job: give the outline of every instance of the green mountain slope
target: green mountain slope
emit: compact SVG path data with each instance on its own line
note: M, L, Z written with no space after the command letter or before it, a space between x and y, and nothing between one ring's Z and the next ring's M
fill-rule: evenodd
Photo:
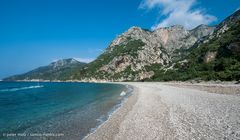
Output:
M216 30L212 34L207 37L203 41L189 49L190 54L182 59L183 60L172 64L171 63L172 69L166 70L159 70L160 68L155 71L155 75L147 80L162 81L180 80L180 81L193 79L204 80L219 80L228 81L235 80L240 81L240 11L238 11L232 15L225 20L217 26Z
M114 41L112 42L120 42L123 40L123 45L113 45L108 48L105 53L83 70L78 72L75 76L76 79L84 80L88 81L95 80L131 81L168 81L177 80L182 81L195 79L196 80L222 80L227 81L236 80L240 80L240 17L240 11L237 11L215 27L213 32L210 32L213 28L202 25L190 31L184 36L184 32L188 32L181 27L177 26L170 29L163 28L153 32L137 29L128 31ZM153 56L160 56L153 61L148 57L148 53ZM158 47L154 48L154 54L151 54L150 48L159 45ZM153 35L163 39L155 41ZM164 43L162 42L167 35L168 40ZM138 56L143 51L143 55L144 59ZM140 65L141 69L135 69L136 65ZM179 38L178 34L183 37L185 38ZM123 65L123 67L118 67L119 65ZM182 44L182 48L178 46ZM148 63L144 63L145 59ZM157 61L162 59L162 62ZM174 35L168 35L172 33ZM160 51L156 50L159 48ZM154 32L159 34L154 34ZM121 56L119 60L119 55Z
M21 75L17 75L13 76L3 79L3 80L7 81L20 80L31 80L35 79L48 80L66 80L71 79L72 72L73 73L75 73L84 66L86 65L86 63L78 62L77 60L73 59L64 59L53 62L47 66L40 67L31 71Z
M172 60L176 60L177 55L175 50L187 49L191 47L201 38L211 33L214 29L214 27L209 27L205 25L200 26L192 30L187 30L182 26L176 25L178 26L174 26L166 28L161 28L157 30L151 32L137 27L133 27L118 37L114 40L112 42L105 52L101 55L94 61L74 75L74 79L78 79L84 81L96 81L100 80L121 81L138 81L151 78L155 74L153 70L149 70L150 67L156 65L161 66L168 65Z
M119 78L119 73L113 73L111 74L107 71L101 70L101 68L108 64L117 57L122 57L120 60L113 64L116 65L121 65L121 63L125 63L126 60L123 57L124 56L129 56L136 57L137 55L137 51L141 50L145 43L140 40L130 40L132 41L128 41L126 44L122 45L117 45L112 48L109 48L94 61L90 63L83 69L74 74L74 79L92 79L90 78L99 79L113 79L115 80ZM129 74L131 73L126 73Z

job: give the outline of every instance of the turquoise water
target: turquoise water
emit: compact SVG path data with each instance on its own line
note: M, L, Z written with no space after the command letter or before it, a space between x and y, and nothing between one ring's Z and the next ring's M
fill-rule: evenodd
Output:
M0 131L2 139L42 139L43 137L49 139L81 139L89 133L93 132L101 123L105 121L114 110L119 107L128 94L124 96L119 96L124 90L127 94L131 90L124 85L110 84L77 83L45 83L23 82L0 82Z

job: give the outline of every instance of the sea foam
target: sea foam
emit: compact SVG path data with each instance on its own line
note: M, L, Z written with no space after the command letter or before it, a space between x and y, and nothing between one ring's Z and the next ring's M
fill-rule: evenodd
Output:
M38 86L34 86L24 87L14 88L4 89L0 90L0 92L10 92L22 90L32 89L45 87L42 85L36 85Z
M124 92L123 90L120 94L120 96L125 96L126 94L125 90Z

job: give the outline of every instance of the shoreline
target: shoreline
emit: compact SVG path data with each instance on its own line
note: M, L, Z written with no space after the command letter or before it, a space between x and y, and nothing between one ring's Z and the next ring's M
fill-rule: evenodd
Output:
M118 85L122 85L126 87L127 89L127 91L122 91L125 92L125 95L123 95L123 99L122 99L121 103L114 106L113 107L111 112L111 110L107 113L109 113L108 118L99 125L94 128L92 128L93 130L94 131L90 132L85 136L84 136L83 140L87 138L89 136L94 133L103 125L108 122L108 121L112 116L115 113L119 111L119 109L121 109L123 105L127 102L130 97L131 99L131 95L132 97L134 93L134 87L127 84L120 84ZM107 83L110 84L118 84L116 83Z
M117 134L117 128L123 120L124 118L131 109L134 104L135 104L137 100L138 92L136 91L138 91L137 87L124 83L109 83L112 84L119 84L127 86L131 86L132 90L133 89L129 96L123 102L119 108L118 108L113 112L111 114L107 120L102 123L102 124L97 127L95 131L90 133L83 138L83 140L89 140L94 135L102 135L102 137L96 139L113 139L113 137L111 137L115 135L105 135L105 130L108 130L108 133L113 134ZM112 132L109 132L110 131Z
M186 81L150 81L146 82L136 81L127 82L123 81L116 81L98 80L66 80L45 80L37 79L34 79L30 80L20 80L10 81L0 80L0 82L44 82L42 83L47 82L59 83L57 82L64 83L123 83L121 84L128 83L162 83L179 84L183 84L181 83L188 84L205 85L236 85L240 85L240 81L200 81L200 82L192 80Z
M240 138L240 123L237 121L240 120L240 109L240 98L239 94L240 88L240 84L224 84L198 83L176 82L104 82L104 84L119 84L125 86L131 86L133 89L132 93L115 109L111 112L106 120L95 128L93 132L88 133L83 139L89 140L104 139L108 140L117 139L163 139L175 139L181 137L178 139L191 139L195 138L200 139L224 139L222 138L236 139ZM230 92L217 94L219 91L224 92ZM226 116L226 112L230 117Z
M66 110L66 109L62 110L61 112L56 115L50 117L46 117L40 122L35 125L29 124L25 129L21 127L19 131L23 131L27 134L26 139L31 137L27 137L33 132L37 132L42 133L48 132L57 133L61 131L65 136L59 137L59 139L69 139L67 138L74 139L84 138L85 135L87 135L96 129L109 118L115 112L123 105L132 94L133 90L133 87L125 84L108 83L104 83L103 86L99 86L104 92L108 92L108 86L112 92L109 91L109 94L106 94L103 96L100 96L100 100L99 99L92 101L92 100L86 104L72 108ZM29 89L33 86L30 85L35 85L34 83L24 84L24 81L22 87L17 89ZM84 86L86 84L78 83L65 83L71 85L73 84L79 86L79 84ZM96 99L94 98L99 98L99 96L92 94L91 98ZM15 132L18 130L13 129L9 129L9 132L6 133ZM91 109L94 113L90 112L91 116L86 115ZM111 94L113 98L105 98L104 96L111 96ZM93 122L88 126L87 121ZM41 136L44 140L48 136ZM97 102L103 102L108 102L106 103L100 104ZM82 123L81 120L86 120L85 123ZM100 94L102 90L98 90L97 93L100 92ZM45 82L39 85L45 85ZM40 136L36 138L36 139L40 139ZM54 137L50 137L50 139L54 139ZM62 85L60 82L58 85ZM86 97L85 95L80 97ZM80 102L77 99L76 102ZM71 104L74 102L68 102ZM95 115L97 117L91 117ZM60 123L54 123L58 121ZM48 126L49 123L52 126ZM6 131L1 132L2 134ZM17 138L22 138L20 137L14 137ZM92 90L92 86L90 85L90 86ZM29 86L30 88L25 88ZM85 124L86 124L86 130L85 128ZM70 127L75 125L75 127ZM69 129L65 129L65 127L68 128ZM85 114L85 115L81 115L81 114ZM0 136L0 140L1 138L2 136ZM65 94L68 96L70 95ZM76 91L78 90L73 90Z
M239 118L240 97L235 95L210 93L206 91L200 90L195 88L183 87L180 85L175 86L164 83L151 82L151 83L124 82L116 83L118 84L130 85L134 87L133 93L122 106L111 115L107 121L97 128L95 132L88 135L83 140L98 140L103 139L108 140L117 139L121 140L136 139L188 139L196 138L211 139L234 138L232 139L240 138L240 127L238 122ZM227 112L232 115L231 119L223 115ZM229 129L225 129L225 122L229 125ZM216 124L216 121L219 122L220 116L223 122ZM195 121L191 120L198 120L201 122Z

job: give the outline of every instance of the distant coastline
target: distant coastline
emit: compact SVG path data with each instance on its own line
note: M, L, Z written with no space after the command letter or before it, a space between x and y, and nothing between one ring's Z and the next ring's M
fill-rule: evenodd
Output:
M91 83L107 83L111 81L99 80L49 80L37 79L34 79L30 80L14 80L9 82L76 82ZM5 80L0 80L1 81L5 81ZM6 80L6 82L8 82L8 80Z
M14 80L9 82L71 82L69 83L73 82L90 83L128 83L128 81L124 82L126 81L117 81L111 80L113 81L105 80L98 80L94 79L90 80L50 80L36 79L33 79L29 80ZM182 83L187 84L211 84L209 85L216 84L222 84L226 85L233 84L240 84L240 82L238 81L222 81L218 80L214 81L213 80L209 81L197 80L189 80L187 81L169 81L163 82L165 81L158 81L161 83L169 83L178 84ZM156 83L153 81L146 81L146 83ZM0 81L4 82L8 82L8 80L4 81L6 80L0 80Z

